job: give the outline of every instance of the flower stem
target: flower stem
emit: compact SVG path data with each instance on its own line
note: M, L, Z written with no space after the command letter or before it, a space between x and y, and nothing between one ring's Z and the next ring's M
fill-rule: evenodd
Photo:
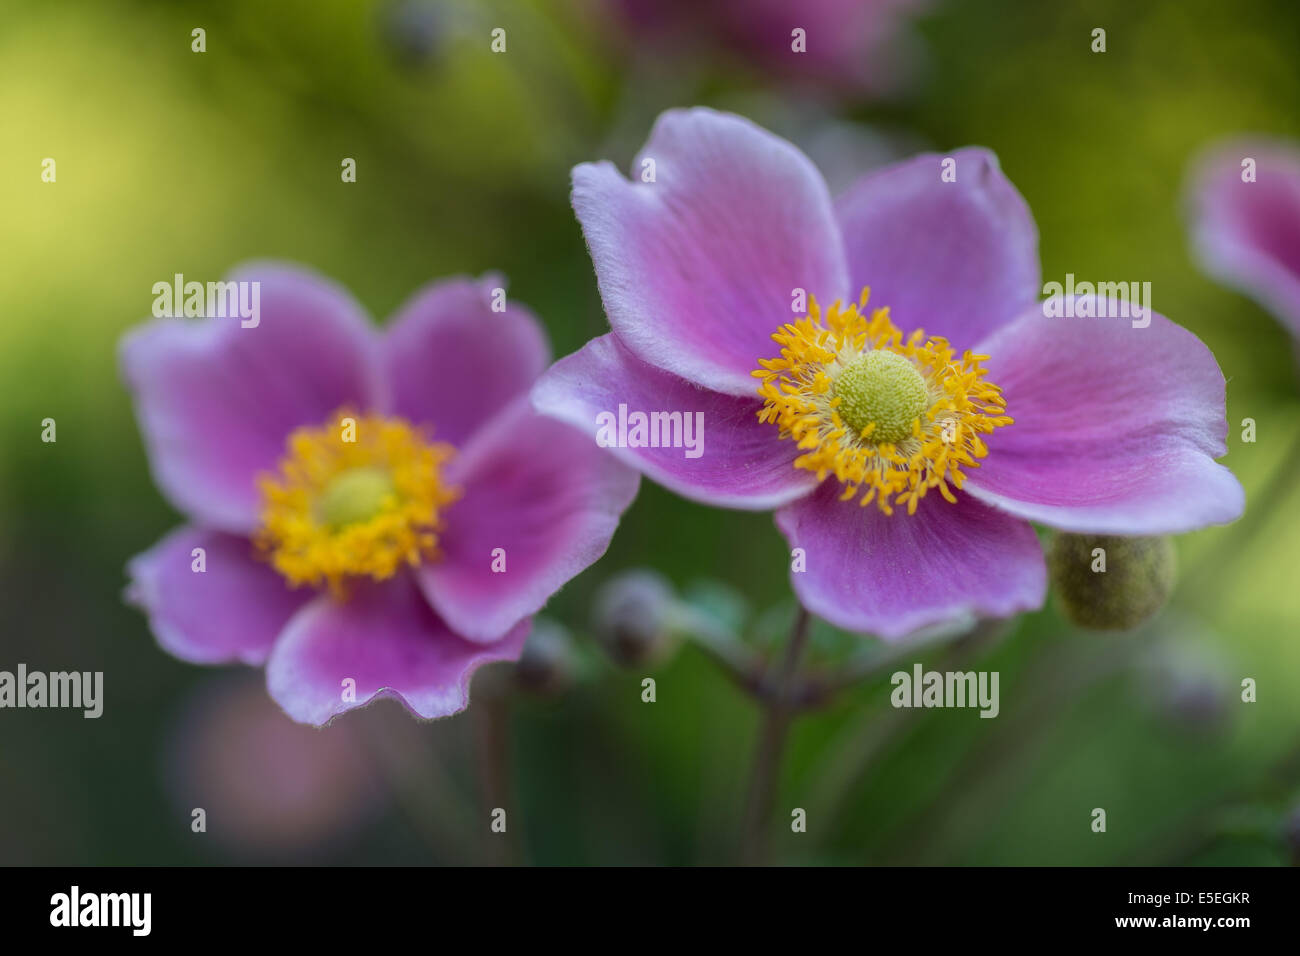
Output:
M799 663L808 641L811 617L801 605L798 610L784 656L766 688L767 693L757 695L764 708L750 781L739 855L744 865L760 865L766 860L768 823L775 798L784 749L790 725L795 714L789 695Z
M398 806L410 825L423 838L437 864L469 865L477 859L477 847L470 837L475 821L475 810L458 791L442 759L436 756L427 762L411 760L411 754L440 735L404 719L396 730L389 724L380 725L372 721L363 726L369 746L366 751L374 762L375 771L392 791Z
M521 860L518 832L519 820L510 771L509 702L505 697L490 693L476 711L476 736L477 758L485 815L481 823L486 829L498 808L506 812L506 831L500 834L489 829L485 847L486 860L490 865L505 866L518 864Z

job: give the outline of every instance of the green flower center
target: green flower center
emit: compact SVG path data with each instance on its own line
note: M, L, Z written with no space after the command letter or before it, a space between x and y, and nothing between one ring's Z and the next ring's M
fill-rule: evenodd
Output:
M396 489L389 473L384 469L362 467L342 472L332 479L316 501L316 513L320 521L331 528L335 529L370 520L386 508L396 498Z
M929 396L925 379L913 363L903 356L889 350L875 349L863 354L841 369L835 376L830 389L831 397L839 399L838 411L842 420L859 434L869 426L875 425L867 438L874 443L897 443L911 435L914 421L925 412L929 405Z

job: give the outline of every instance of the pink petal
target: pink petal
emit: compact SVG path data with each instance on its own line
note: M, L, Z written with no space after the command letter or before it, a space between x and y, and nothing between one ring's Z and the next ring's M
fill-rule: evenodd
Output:
M296 426L323 423L333 411L348 403L365 410L378 402L379 391L373 331L359 306L339 287L310 271L280 264L254 263L237 270L227 281L260 281L260 322L254 327L242 327L239 318L157 319L129 332L120 345L120 358L124 379L134 398L140 427L157 485L175 507L203 525L235 533L248 533L256 526L259 500L255 476L273 469L285 450L285 439Z
M1040 295L1041 281L1037 229L1026 202L1002 172L994 154L982 148L964 148L945 154L924 154L867 174L835 203L855 293L869 285L871 307L889 307L893 322L905 331L921 328L929 335L945 337L960 351L1003 324ZM943 181L945 159L954 159L955 182Z
M337 715L381 696L394 696L418 716L428 719L454 714L468 706L469 683L474 670L488 662L518 659L531 622L521 622L495 644L470 643L454 632L432 612L409 577L404 575L379 584L358 581L351 596L343 603L324 593L295 616L272 651L267 667L268 691L290 717L300 722L321 725ZM343 699L349 678L355 684L355 700Z
M1074 532L1144 535L1180 533L1237 519L1245 506L1242 488L1229 470L1213 461L1226 453L1225 380L1212 354L1193 334L1155 313L1147 327L1134 327L1134 318L1044 317L1042 306L1035 306L975 348L987 356L988 379L1002 387L1013 424L997 430L988 440L990 452L979 468L968 471L967 492L1012 514ZM1095 314L1101 306L1095 299L1087 308ZM1074 298L1076 315L1082 300Z
M597 416L607 412L618 417L620 404L630 413L662 411L680 413L683 421L700 422L695 413L703 413L702 439L698 457L688 457L686 447L610 447L608 451L657 482L690 499L717 506L757 510L776 508L811 490L816 484L815 475L792 467L799 452L794 442L780 440L775 425L757 421L761 400L725 395L697 386L637 359L613 333L590 341L582 350L557 362L538 383L532 395L537 410L571 424L594 440L600 432Z
M661 115L628 181L608 162L579 165L573 172L573 203L588 244L609 321L622 340L642 360L697 384L728 394L750 396L755 390L750 374L759 359L775 354L770 335L795 316L792 297L797 288L827 304L847 294L846 271L829 196L820 174L797 148L741 118L704 109L672 110ZM655 182L643 182L644 160L654 161Z
M875 506L837 500L842 486L830 478L815 493L776 512L776 523L792 547L805 549L806 571L791 573L792 586L807 610L840 627L894 640L925 628L968 615L1001 618L1040 607L1046 591L1046 567L1035 533L1027 523L1001 513L961 494L953 505L934 492L924 497L913 516L900 509L887 516Z
M176 657L193 663L211 664L235 661L261 665L288 620L314 593L308 590L289 590L281 576L268 564L256 559L248 539L183 525L128 563L127 601L147 613L150 627L161 646ZM196 571L194 549L203 549L203 571Z
M504 312L492 312L493 289L504 288L504 281L494 275L479 280L453 279L436 282L417 293L387 326L381 345L382 362L393 392L393 411L414 422L433 424L436 438L462 447L479 427L528 390L550 361L549 347L541 327L531 311L506 299Z
M448 467L447 480L462 490L464 496L449 507L439 541L442 557L419 568L418 579L431 604L453 629L472 641L497 640L521 619L539 610L560 587L598 559L606 550L622 513L635 497L640 478L569 426L535 414L524 399L486 426Z

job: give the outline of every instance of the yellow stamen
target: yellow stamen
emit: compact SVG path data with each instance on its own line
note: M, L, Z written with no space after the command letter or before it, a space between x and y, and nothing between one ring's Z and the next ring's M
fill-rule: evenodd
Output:
M287 440L287 451L276 475L262 476L258 482L263 501L261 524L254 537L257 548L293 586L327 584L336 596L346 596L345 578L357 575L383 581L402 568L436 558L440 511L459 496L459 490L443 485L440 469L454 452L449 444L435 442L406 420L358 415L343 409L326 426L298 428Z
M782 438L791 438L804 453L795 460L794 467L815 472L821 480L832 474L845 486L840 500L849 501L859 495L862 507L874 502L886 514L905 504L910 515L931 487L951 503L957 500L949 486L960 490L966 478L963 468L976 468L989 451L981 436L1014 421L1006 415L1000 388L985 380L984 356L965 351L959 358L943 337L927 337L919 330L904 338L884 307L863 315L870 291L864 288L859 304L843 309L838 301L823 315L814 300L807 317L781 327L771 338L782 348L779 358L761 359L753 375L763 381L757 393L765 400L758 419L778 425Z

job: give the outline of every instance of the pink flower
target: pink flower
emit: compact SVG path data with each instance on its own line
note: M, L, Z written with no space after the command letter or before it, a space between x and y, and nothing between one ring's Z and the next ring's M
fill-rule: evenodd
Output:
M924 155L871 172L834 201L815 167L795 147L738 117L698 109L661 115L629 181L607 162L577 166L572 194L613 331L553 365L533 391L536 408L597 436L602 413L615 409L704 413L703 455L691 458L670 443L629 441L611 452L670 489L705 504L776 512L776 523L791 545L792 585L807 609L846 629L895 638L963 614L1003 617L1041 606L1047 585L1044 561L1031 521L1076 533L1167 535L1234 520L1245 506L1241 486L1215 458L1226 453L1225 381L1213 356L1195 336L1154 312L1143 327L1127 318L1096 318L1107 303L1095 297L1071 298L1067 317L1050 317L1040 297L1037 231L1028 207L986 149ZM642 180L645 159L655 160L654 182Z
M245 329L238 318L159 319L127 334L120 358L157 485L189 521L130 562L128 599L143 609L160 644L177 657L198 663L266 663L269 693L293 719L316 725L380 695L393 695L424 719L452 714L467 706L470 675L485 662L517 659L532 616L558 588L601 556L637 488L637 477L568 429L532 413L525 394L550 359L543 332L532 314L516 304L495 312L488 299L499 280L451 279L431 285L414 296L380 334L347 292L308 270L260 262L238 270L231 281L260 283L260 323Z

